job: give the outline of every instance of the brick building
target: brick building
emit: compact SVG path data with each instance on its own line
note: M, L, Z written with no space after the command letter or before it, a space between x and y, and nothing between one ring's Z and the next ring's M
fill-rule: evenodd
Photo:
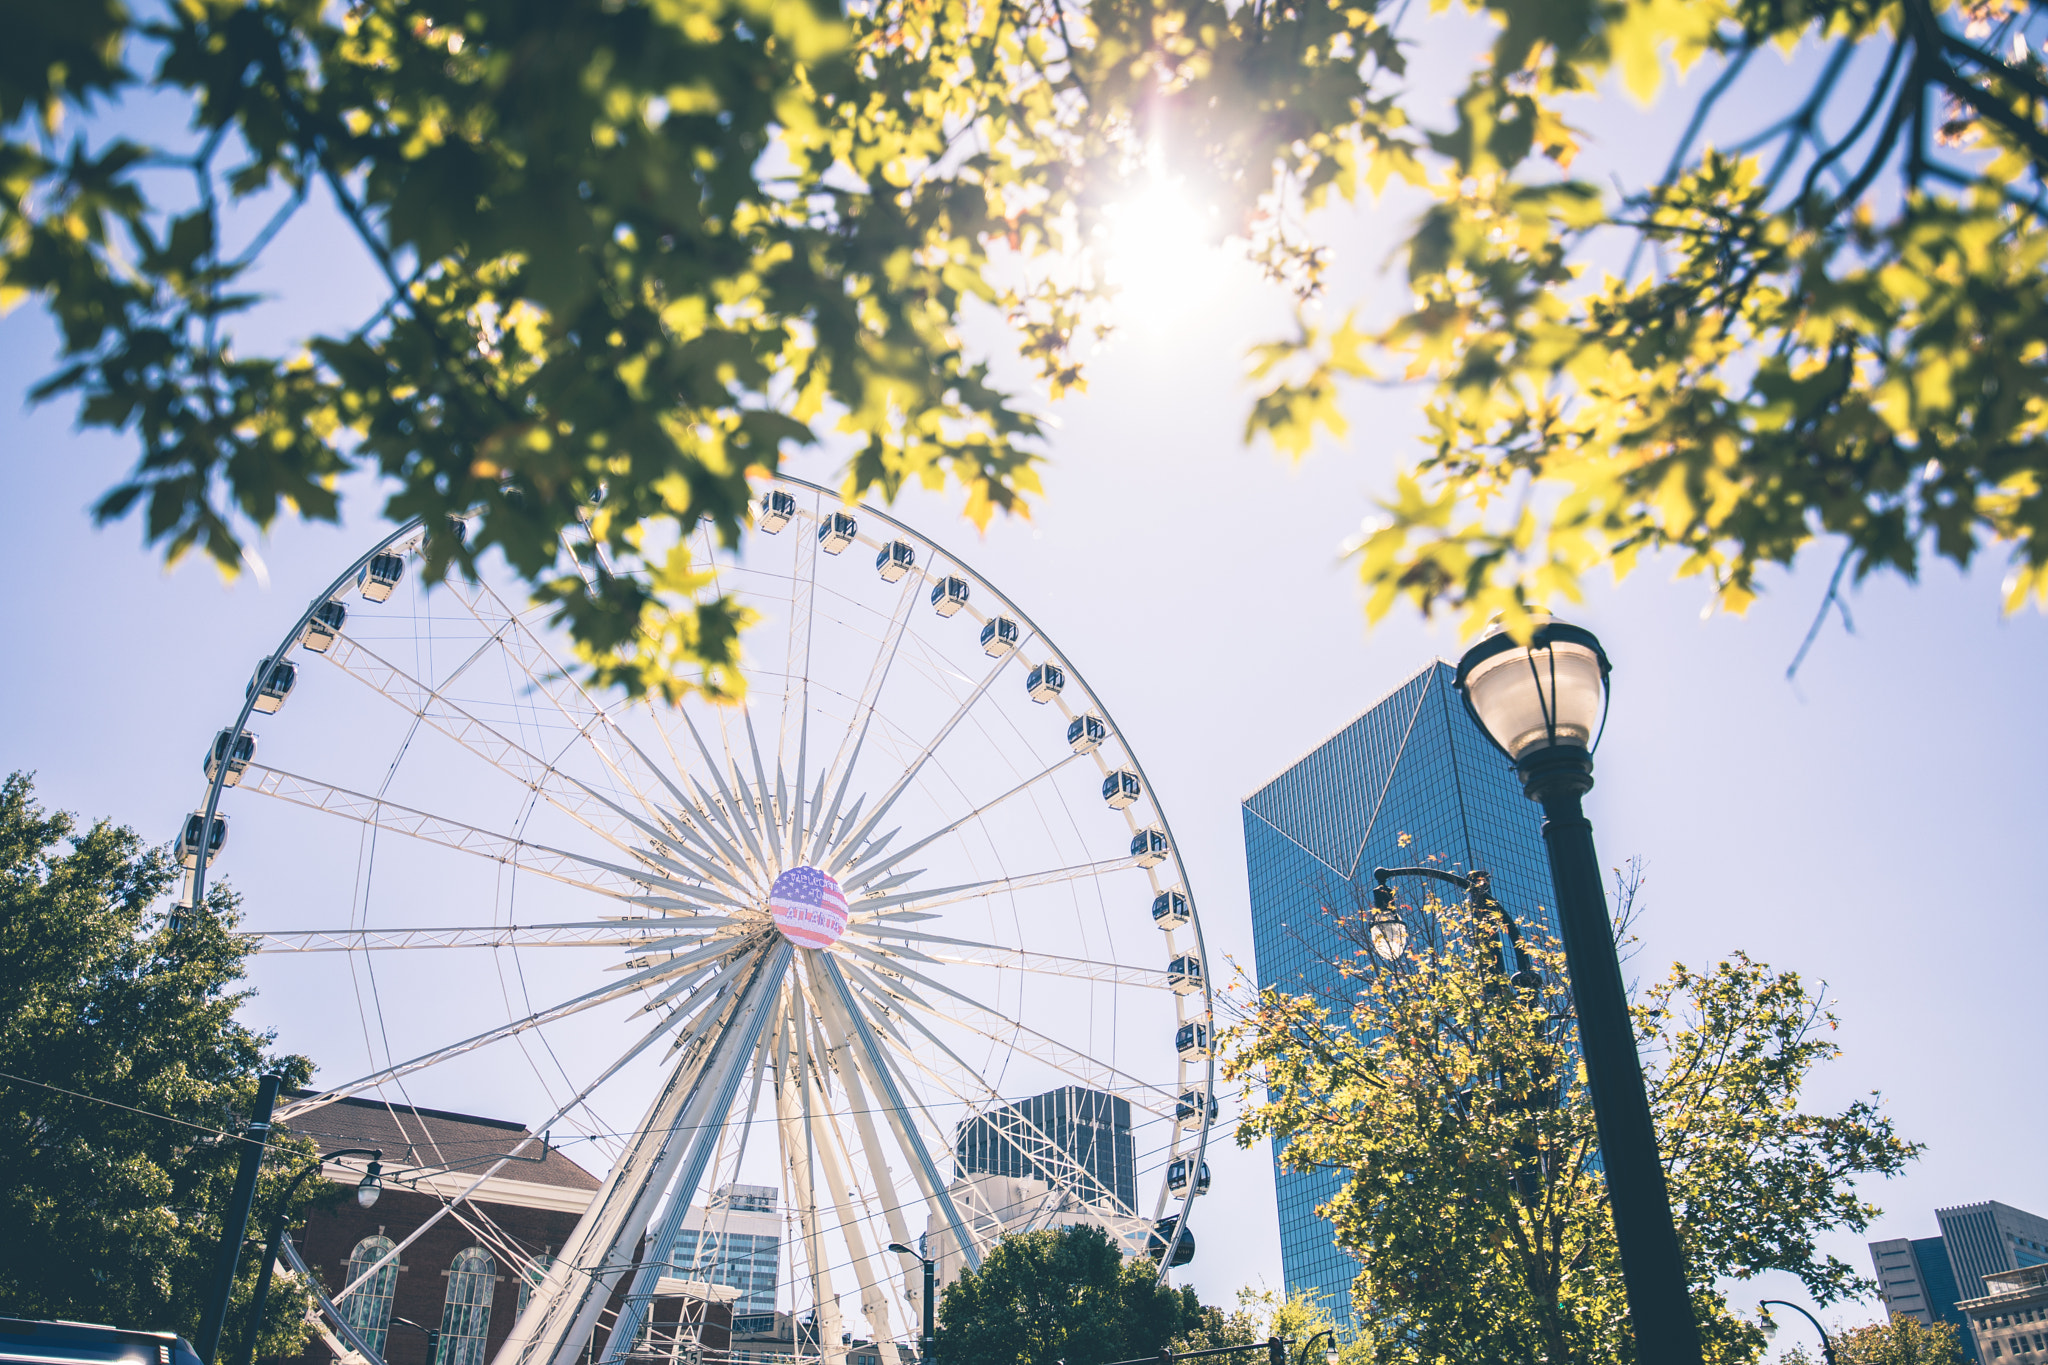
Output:
M360 1148L382 1151L383 1191L367 1210L351 1199L311 1214L298 1240L301 1254L332 1296L424 1226L426 1230L341 1305L349 1321L390 1365L487 1365L508 1336L534 1282L573 1231L601 1181L558 1150L533 1144L491 1176L464 1203L450 1208L448 1200L464 1191L530 1134L518 1123L350 1097L304 1112L288 1126L327 1153ZM662 1282L652 1332L633 1356L641 1361L727 1358L732 1290L670 1278ZM352 1187L363 1178L367 1159L353 1156L324 1164L326 1178ZM328 1365L344 1353L337 1338L316 1336L297 1365ZM429 1362L427 1328L439 1333L437 1360ZM607 1331L601 1325L591 1349L602 1352Z

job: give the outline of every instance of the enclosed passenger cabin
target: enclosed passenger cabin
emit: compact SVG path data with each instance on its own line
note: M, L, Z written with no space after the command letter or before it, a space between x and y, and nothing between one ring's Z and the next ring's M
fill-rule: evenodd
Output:
M388 600L403 577L405 565L402 557L389 551L373 555L358 575L358 589L365 600L380 603Z
M1108 774L1103 781L1101 788L1103 798L1110 807L1116 809L1128 808L1138 800L1142 792L1140 781L1136 773L1127 769L1119 769Z
M341 602L331 600L321 604L308 621L301 636L301 643L312 652L325 653L342 631L346 618L346 608Z
M1148 1255L1156 1261L1164 1257L1170 1243L1174 1246L1174 1253L1169 1267L1181 1267L1191 1262L1195 1254L1195 1239L1191 1230L1182 1230L1176 1243L1173 1239L1179 1220L1176 1216L1157 1220L1148 1237Z
M845 512L833 512L828 515L819 526L817 533L818 543L827 553L837 555L853 542L857 533L857 523L855 518Z
M203 770L209 783L219 777L222 764L227 765L223 786L230 787L237 785L246 769L253 760L256 749L256 736L244 731L237 735L224 727L217 734L203 761Z
M1197 1089L1182 1093L1177 1102L1176 1109L1176 1122L1185 1126L1199 1126L1204 1120L1204 1107L1206 1107L1206 1120L1212 1123L1218 1118L1219 1108L1214 1096L1208 1096L1204 1106L1205 1092Z
M914 548L903 540L892 540L883 546L875 561L877 570L884 580L892 583L901 580L914 568L916 559Z
M949 617L960 611L969 601L969 586L966 581L957 577L948 576L934 586L930 595L931 604L939 615Z
M1189 1158L1179 1158L1169 1164L1167 1175L1167 1185L1173 1193L1181 1193L1187 1188L1191 1168L1195 1169L1194 1179L1195 1193L1199 1195L1208 1192L1211 1183L1210 1172L1205 1160L1197 1167Z
M1189 1062L1205 1060L1210 1056L1210 1044L1209 1029L1206 1022L1198 1021L1181 1025L1175 1035L1176 1050L1181 1060Z
M1170 843L1166 834L1156 826L1138 831L1133 837L1130 844L1130 855L1142 867L1155 867L1163 863L1170 854Z
M1204 983L1202 960L1193 954L1184 954L1172 958L1167 971L1168 987L1177 994L1188 995L1201 993Z
M1108 736L1108 728L1101 718L1090 712L1076 717L1070 722L1067 731L1067 741L1074 754L1086 754L1095 751Z
M991 657L1002 657L1013 652L1020 642L1021 633L1017 622L1005 617L995 617L985 623L980 634L980 642L985 654Z
M1063 690L1065 681L1063 670L1049 661L1032 669L1027 676L1026 683L1027 693L1033 701L1042 704L1048 703ZM1108 790L1105 786L1105 797L1108 798ZM1111 805L1119 804L1112 800Z
M180 865L188 869L197 869L203 848L205 864L210 866L224 845L227 834L227 822L225 816L216 813L209 832L203 813L195 812L187 817L177 845L177 855Z
M1162 929L1178 929L1184 927L1190 922L1191 912L1187 897L1178 888L1161 892L1155 896L1152 907L1152 916L1156 926Z
M777 533L784 529L796 515L797 505L793 495L783 490L771 490L764 494L757 506L756 523L759 529L771 534Z
M254 696L254 710L267 714L278 712L296 683L296 667L288 661L276 660L267 655L261 662L252 680L246 685L245 696Z

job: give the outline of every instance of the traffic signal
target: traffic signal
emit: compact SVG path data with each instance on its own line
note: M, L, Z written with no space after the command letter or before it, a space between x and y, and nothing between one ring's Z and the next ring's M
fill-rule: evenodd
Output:
M1276 1336L1268 1339L1267 1345L1269 1365L1286 1365L1286 1341Z

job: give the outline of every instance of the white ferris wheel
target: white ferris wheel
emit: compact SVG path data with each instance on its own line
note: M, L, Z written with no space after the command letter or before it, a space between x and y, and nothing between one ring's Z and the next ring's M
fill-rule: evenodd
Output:
M881 512L793 478L767 484L740 553L700 547L717 583L756 613L741 642L749 689L742 705L605 700L574 683L546 614L481 582L420 586L421 525L402 527L350 564L254 672L239 713L207 750L207 788L182 837L189 905L202 894L232 818L240 886L289 874L290 895L250 894L259 985L353 995L368 1069L279 1109L280 1119L348 1095L409 1105L443 1074L478 1074L533 1109L528 1131L583 1139L575 1155L604 1179L572 1237L548 1263L513 1267L533 1285L497 1365L575 1365L598 1329L611 1365L629 1353L692 1203L738 1179L779 1186L789 1225L779 1303L815 1321L812 1352L829 1360L856 1326L882 1348L917 1337L921 1275L905 1248L929 1230L969 1267L1003 1234L1034 1226L1090 1221L1168 1271L1193 1253L1187 1209L1209 1181L1203 1153L1216 1115L1211 984L1199 920L1170 828L1134 752L1073 664L1022 610L958 559ZM1132 1179L1108 1178L1014 1101L1073 1086L1129 1104ZM1034 1175L1035 1202L1003 1208L959 1171L962 1124L988 1113L1007 1166Z

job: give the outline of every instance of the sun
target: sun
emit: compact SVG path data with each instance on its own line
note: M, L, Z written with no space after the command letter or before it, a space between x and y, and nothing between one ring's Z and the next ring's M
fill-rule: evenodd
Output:
M1112 311L1118 325L1154 329L1182 322L1216 297L1224 261L1213 230L1213 211L1189 194L1182 182L1154 172L1140 188L1108 209L1104 266L1107 282L1117 291Z

